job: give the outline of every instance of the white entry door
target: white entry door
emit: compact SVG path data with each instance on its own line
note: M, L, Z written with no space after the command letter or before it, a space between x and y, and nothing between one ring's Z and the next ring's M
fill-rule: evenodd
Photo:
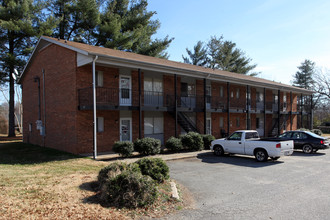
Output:
M132 141L132 122L131 118L121 118L120 121L120 141Z
M130 106L132 102L131 93L131 77L129 76L120 76L120 92L119 97L120 105L123 105Z

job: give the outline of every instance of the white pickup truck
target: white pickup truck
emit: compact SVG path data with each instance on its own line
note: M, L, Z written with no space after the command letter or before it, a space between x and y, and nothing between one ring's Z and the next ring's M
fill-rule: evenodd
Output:
M294 144L292 140L287 141L271 140L264 140L260 139L257 131L253 130L238 130L232 134L227 138L219 139L212 141L211 144L210 149L213 150L215 155L220 156L225 153L236 154L250 155L255 156L256 160L260 162L265 161L270 157L271 159L276 160L280 158L280 156L288 156L292 154L293 150Z

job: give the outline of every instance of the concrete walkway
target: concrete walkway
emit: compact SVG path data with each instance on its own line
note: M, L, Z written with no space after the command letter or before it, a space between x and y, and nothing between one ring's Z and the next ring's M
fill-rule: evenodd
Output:
M210 153L211 155L211 150L204 150L202 151L188 152L172 153L160 154L149 156L144 156L146 157L141 156L137 153L134 153L132 157L128 158L123 158L116 154L115 153L103 154L97 156L97 160L100 161L117 162L121 162L132 163L142 158L160 158L164 160L165 161L178 160L180 159L195 158L200 154L205 154ZM87 156L91 157L93 156L89 155Z

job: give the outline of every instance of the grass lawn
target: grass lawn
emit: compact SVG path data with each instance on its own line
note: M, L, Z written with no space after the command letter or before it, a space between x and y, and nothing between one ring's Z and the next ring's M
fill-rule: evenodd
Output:
M107 162L95 161L88 158L81 158L74 155L46 148L16 142L0 143L0 219L123 219L133 217L146 215L156 217L182 208L184 203L175 201L170 198L170 189L167 183L160 187L162 192L156 204L151 207L134 210L117 209L112 207L108 208L101 206L98 201L98 196L91 186L95 182L99 170L108 164Z

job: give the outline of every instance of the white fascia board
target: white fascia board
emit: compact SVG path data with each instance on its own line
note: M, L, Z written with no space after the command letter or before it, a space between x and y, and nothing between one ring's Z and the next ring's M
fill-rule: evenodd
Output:
M116 66L137 69L159 72L170 74L176 74L178 75L205 79L215 81L226 82L233 83L241 85L247 85L257 87L284 91L289 92L291 91L296 93L309 94L313 94L313 92L309 91L291 88L286 87L285 85L281 86L269 84L261 82L256 82L252 80L238 79L234 77L223 76L221 75L205 72L187 70L178 68L165 66L138 61L133 61L121 58L96 54L89 54L93 56L93 57L97 55L99 56L97 63Z

